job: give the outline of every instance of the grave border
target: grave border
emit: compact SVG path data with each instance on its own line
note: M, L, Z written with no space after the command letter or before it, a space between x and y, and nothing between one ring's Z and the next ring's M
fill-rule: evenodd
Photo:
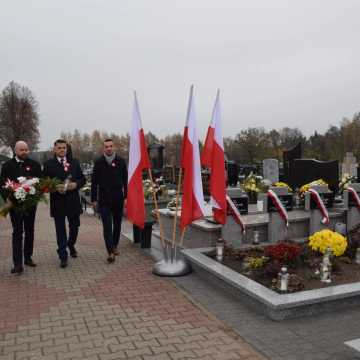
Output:
M256 311L266 315L272 319L277 321L292 318L316 315L325 312L343 310L351 306L360 306L360 282L333 286L330 286L326 288L310 290L289 294L279 294L223 265L204 254L214 249L212 248L198 248L196 249L186 249L182 250L183 256L190 262L195 273L205 280L211 282L213 286L226 290L243 302L251 307Z

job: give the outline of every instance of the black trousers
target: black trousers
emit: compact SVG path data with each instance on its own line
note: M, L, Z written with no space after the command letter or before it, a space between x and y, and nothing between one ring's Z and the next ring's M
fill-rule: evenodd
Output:
M36 206L28 211L24 214L10 210L10 216L13 230L12 237L13 261L15 267L23 267L23 259L28 260L32 257L33 253L34 235L34 227L36 212Z
M120 240L121 228L121 224L123 212L123 200L118 204L114 205L100 204L98 209L102 220L103 226L103 234L106 247L109 254L118 246Z
M75 246L79 230L80 224L80 215L76 214L77 215L54 217L56 233L58 249L57 251L59 256L60 260L66 260L68 256L67 247L71 248ZM69 228L69 235L67 235L65 220L67 217Z

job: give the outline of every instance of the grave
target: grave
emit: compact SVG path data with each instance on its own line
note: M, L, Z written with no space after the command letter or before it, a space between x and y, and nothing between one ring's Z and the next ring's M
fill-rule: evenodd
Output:
M360 304L360 282L334 286L329 286L324 288L284 294L279 294L212 259L206 255L213 248L203 248L201 249L186 249L182 250L183 256L190 262L195 273L204 280L213 283L227 291L257 312L263 314L276 321L280 321L284 319L318 315L325 312L334 312L351 307L358 307Z

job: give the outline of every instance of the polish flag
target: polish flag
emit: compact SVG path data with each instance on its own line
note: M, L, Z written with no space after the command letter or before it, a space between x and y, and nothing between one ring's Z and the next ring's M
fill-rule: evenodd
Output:
M204 202L201 173L199 145L196 127L196 120L193 96L193 86L191 86L186 123L184 130L182 149L182 154L181 165L184 170L183 192L181 210L180 226L182 230L193 221L203 216L204 212L203 206Z
M149 169L151 166L148 155L145 140L144 133L142 128L141 119L137 98L136 91L134 94L134 103L132 119L132 127L130 137L129 155L128 176L127 212L127 217L129 221L141 228L144 228L145 216L145 209L142 176L143 169Z
M224 224L226 223L227 206L226 193L225 168L225 162L223 141L221 123L220 94L218 90L214 106L211 122L207 134L204 147L201 156L201 164L210 168L211 170L210 187L210 203L212 206L214 219L219 223Z

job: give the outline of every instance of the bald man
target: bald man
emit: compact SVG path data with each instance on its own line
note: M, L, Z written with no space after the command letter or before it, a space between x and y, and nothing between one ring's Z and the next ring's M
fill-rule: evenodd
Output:
M11 272L19 275L24 272L23 264L32 267L37 266L33 260L32 261L34 237L34 225L36 213L36 205L24 214L10 210L10 216L13 228L12 239L13 261L14 266ZM12 159L4 163L1 170L0 179L0 190L7 180L17 181L17 177L27 177L25 178L41 177L42 175L41 167L39 163L33 160L28 158L29 148L26 142L22 141L18 141L15 146L14 151L15 155Z

